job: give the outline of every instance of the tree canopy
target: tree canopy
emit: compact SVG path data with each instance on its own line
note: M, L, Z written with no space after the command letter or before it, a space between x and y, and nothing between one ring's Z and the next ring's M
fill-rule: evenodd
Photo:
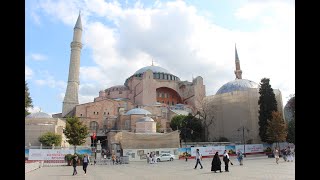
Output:
M39 137L39 143L40 141L43 145L48 146L52 146L53 144L57 146L60 146L61 145L62 137L61 135L53 133L54 132L48 132Z
M288 128L287 141L290 143L294 143L295 145L295 95L293 95L289 100L287 104L288 110L289 110L291 115L289 120L288 121Z
M279 142L283 142L286 140L287 134L287 126L285 123L285 121L282 116L280 112L276 111L273 111L272 114L272 119L270 120L268 120L268 125L266 135L267 133L267 142L271 144L272 143Z
M259 135L261 139L262 142L266 142L268 141L267 136L268 138L267 134L268 120L271 120L272 118L272 111L277 111L277 103L274 92L269 83L270 80L267 78L263 78L260 83L260 87L259 92L260 96L258 101L259 107L260 105L259 112L259 123L258 121L259 127Z
M25 81L25 116L26 116L31 113L28 112L28 108L30 107L33 107L32 103L32 99L31 99L28 86L27 81Z
M180 135L181 139L187 140L188 139L194 141L201 141L202 129L202 125L200 120L192 115L192 114L187 115L189 116L183 115L177 115L173 117L170 123L170 128L171 126L172 130L180 130Z
M84 144L87 141L85 140L89 134L88 127L81 122L78 117L68 117L66 120L66 127L63 132L65 135L69 144L74 145L75 151L76 153L76 146Z

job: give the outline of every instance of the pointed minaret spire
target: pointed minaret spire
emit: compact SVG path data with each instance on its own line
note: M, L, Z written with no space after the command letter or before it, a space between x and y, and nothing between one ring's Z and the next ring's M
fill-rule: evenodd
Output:
M234 72L236 76L236 79L242 79L242 70L240 68L240 63L237 51L236 44L235 45L235 60L236 70Z
M79 11L78 19L77 20L74 28L78 28L82 30L82 26L81 17L81 11Z
M152 67L153 65L154 67L154 63L153 62L154 62L152 57Z
M70 112L72 112L75 107L75 106L79 104L78 98L79 82L80 58L81 51L82 47L81 39L82 35L82 28L80 12L79 13L79 15L76 24L74 28L73 40L71 43L71 51L69 69L69 73L67 87L63 103L62 112L62 117L66 117Z

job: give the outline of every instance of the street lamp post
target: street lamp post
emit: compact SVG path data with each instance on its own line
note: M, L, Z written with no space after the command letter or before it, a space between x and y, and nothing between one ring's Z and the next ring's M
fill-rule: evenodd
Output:
M244 156L245 157L246 157L245 146L246 145L244 132L245 128L248 132L249 130L244 126L240 127L238 130L239 132L242 128L242 133L244 134L242 134L244 149L244 154L243 152Z

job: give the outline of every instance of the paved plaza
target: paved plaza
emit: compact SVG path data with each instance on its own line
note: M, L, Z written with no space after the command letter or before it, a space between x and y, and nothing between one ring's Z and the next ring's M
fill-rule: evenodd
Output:
M244 159L244 165L241 167L235 158L231 156L231 160L234 164L233 166L229 165L229 172L215 173L210 171L212 158L203 159L202 163L204 168L201 170L199 164L197 170L193 169L195 164L195 159L189 159L187 163L185 160L177 160L165 162L160 162L156 164L148 164L145 162L130 162L130 164L114 165L95 165L97 166L90 165L88 166L87 175L85 175L81 165L77 167L78 175L72 176L73 166L44 167L25 174L25 180L62 180L77 179L100 180L112 179L119 180L158 180L193 180L197 179L206 180L213 179L217 180L221 179L228 180L271 180L275 179L280 180L286 180L295 179L295 162L286 162L282 159L279 160L279 164L276 163L274 158L267 158L266 156L254 157L248 157ZM224 164L222 161L222 169L224 172Z

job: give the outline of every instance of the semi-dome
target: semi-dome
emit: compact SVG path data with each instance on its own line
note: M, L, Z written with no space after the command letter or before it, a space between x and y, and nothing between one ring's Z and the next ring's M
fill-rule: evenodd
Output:
M148 70L150 70L154 73L165 73L170 74L169 71L161 67L157 66L148 66L144 67L135 72L134 75L138 74L142 74Z
M154 120L150 117L143 117L139 119L135 122L154 122Z
M124 115L145 115L152 114L150 112L144 109L139 108L135 108L130 110Z
M245 91L249 89L250 88L258 88L259 86L258 84L250 80L244 79L237 79L233 81L231 81L225 84L217 91L216 95L219 94L227 93L235 91Z
M26 118L34 118L32 119L37 118L52 118L52 116L46 113L42 112L35 112L37 113L32 113L26 116Z

